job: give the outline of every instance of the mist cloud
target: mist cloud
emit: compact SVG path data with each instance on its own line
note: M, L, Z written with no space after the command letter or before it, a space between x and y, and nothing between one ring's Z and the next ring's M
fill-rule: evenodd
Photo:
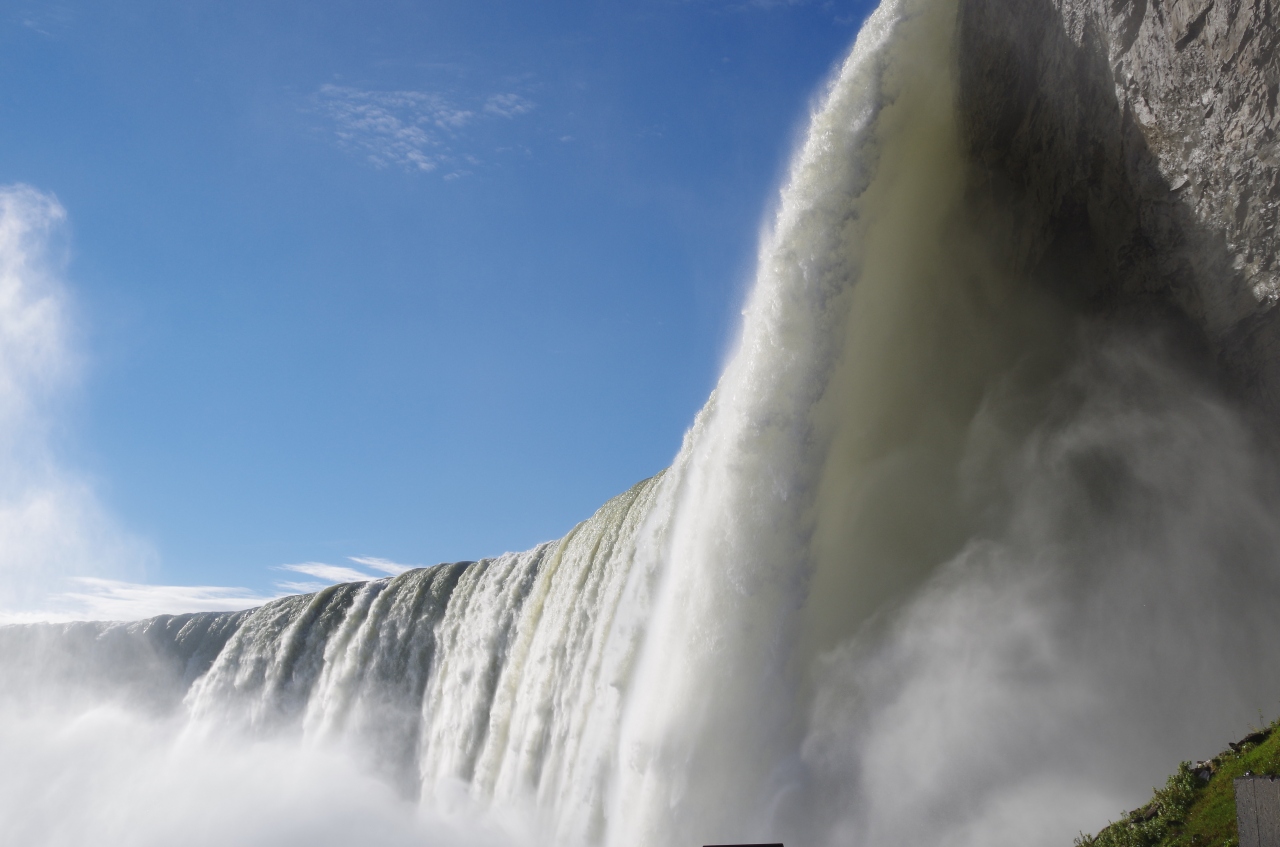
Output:
M1080 361L1044 393L997 386L970 428L962 469L969 507L984 520L960 553L938 571L899 614L875 622L821 661L821 681L803 754L809 779L832 793L811 800L802 817L829 821L816 843L916 843L961 847L1069 843L1082 826L1094 830L1146 799L1153 776L1174 771L1179 760L1210 757L1257 719L1260 705L1280 708L1268 668L1280 633L1273 611L1280 598L1280 535L1275 467L1241 415L1223 397L1173 366L1159 344L1087 334Z
M25 185L0 186L0 617L34 609L64 586L64 579L74 576L140 576L156 556L145 542L121 530L100 503L89 481L60 462L50 438L81 371L81 358L73 342L74 324L71 298L62 279L64 260L57 248L67 214L55 197Z

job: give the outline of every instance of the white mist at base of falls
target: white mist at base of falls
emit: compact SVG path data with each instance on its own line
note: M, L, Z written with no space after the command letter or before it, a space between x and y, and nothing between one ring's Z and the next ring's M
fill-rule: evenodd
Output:
M784 840L793 845L1061 845L1137 803L1181 759L1211 754L1250 721L1280 705L1280 475L1246 419L1167 327L1076 314L1021 269L998 203L975 188L961 142L955 87L955 0L889 0L870 18L814 114L765 237L737 348L671 469L611 501L562 540L492 560L443 566L274 602L253 611L138 622L1 628L0 820L24 844L296 843L669 845Z

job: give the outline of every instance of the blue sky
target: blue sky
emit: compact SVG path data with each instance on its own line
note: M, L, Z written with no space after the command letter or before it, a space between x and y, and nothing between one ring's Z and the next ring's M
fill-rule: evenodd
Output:
M10 4L0 21L0 185L30 185L57 213L36 235L44 275L55 277L62 346L75 374L39 396L40 426L7 432L11 452L41 459L119 539L112 557L49 571L168 585L231 585L269 593L290 562L355 567L353 555L416 565L497 554L561 535L609 497L666 466L717 376L753 266L756 236L812 97L871 9L867 2L724 3L711 0L604 2L127 2Z

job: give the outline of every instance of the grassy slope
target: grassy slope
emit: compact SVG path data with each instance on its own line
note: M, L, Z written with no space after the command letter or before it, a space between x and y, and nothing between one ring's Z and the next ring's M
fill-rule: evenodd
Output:
M1156 791L1151 803L1113 823L1094 836L1082 836L1075 841L1076 847L1234 847L1238 844L1233 779L1246 773L1280 775L1280 724L1279 719L1261 732L1255 733L1207 763L1208 769L1183 762L1176 773L1169 778L1164 788Z

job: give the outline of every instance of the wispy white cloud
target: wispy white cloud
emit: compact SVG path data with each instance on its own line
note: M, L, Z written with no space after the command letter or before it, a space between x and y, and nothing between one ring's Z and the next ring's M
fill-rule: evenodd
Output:
M282 595L264 595L247 589L215 586L186 586L156 585L90 577L73 577L69 580L76 589L52 595L40 611L0 612L0 623L19 623L39 621L96 620L135 620L165 614L212 611L233 611L258 606Z
M830 16L836 23L843 26L857 23L862 20L866 10L860 15L844 11L848 4L837 3L833 0L684 0L690 4L699 4L715 12L744 13L782 9L792 9L802 7L815 8Z
M537 104L517 93L497 93L481 99L476 106L460 106L454 99L438 92L407 90L383 91L328 84L321 87L313 97L318 109L332 121L334 133L342 147L361 154L376 167L398 167L417 172L445 171L445 178L461 176L480 161L470 149L475 146L469 132L483 119L510 119L531 112Z
M316 96L324 110L334 123L336 136L344 145L365 153L369 161L380 167L392 165L424 171L435 170L447 158L446 138L472 120L474 113L454 106L438 94L416 91L370 91L344 86L324 85Z
M37 8L29 7L17 13L16 20L22 27L46 37L56 37L60 30L64 30L72 24L74 17L72 11L67 7L54 4L42 4Z
M313 579L274 581L275 592L265 593L242 587L158 585L98 577L73 576L64 578L62 585L71 584L72 589L47 594L36 608L0 609L0 624L23 623L39 621L100 620L135 620L166 614L211 611L232 611L254 607L289 594L315 592L337 583L358 582L398 575L417 566L400 564L384 558L360 556L348 560L377 572L371 573L343 566L314 562L281 565L272 569L301 574ZM39 516L27 514L18 523L29 526L40 521ZM5 534L0 526L0 545L4 544Z
M390 575L395 576L415 568L420 567L419 565L406 565L394 562L383 558L373 557L348 557L350 561Z
M536 107L533 102L517 94L511 93L496 94L489 97L485 104L484 112L506 118L522 115L532 111Z
M305 590L316 590L330 584L345 582L365 581L376 578L367 573L350 568L317 562L304 562L306 563L280 565L277 569L298 573L315 578L319 583L312 582L300 583L281 582L277 585L292 588L306 586Z
M348 557L349 561L379 572L374 574L348 567L318 562L280 565L276 569L302 574L314 578L309 581L278 581L274 584L281 590L304 593L320 590L329 585L337 583L366 581L380 578L384 575L395 576L417 566L403 565L386 559L375 557Z
M806 5L810 5L809 0L744 0L744 2L730 4L730 7L736 10L763 9L770 9L784 7L790 7Z

